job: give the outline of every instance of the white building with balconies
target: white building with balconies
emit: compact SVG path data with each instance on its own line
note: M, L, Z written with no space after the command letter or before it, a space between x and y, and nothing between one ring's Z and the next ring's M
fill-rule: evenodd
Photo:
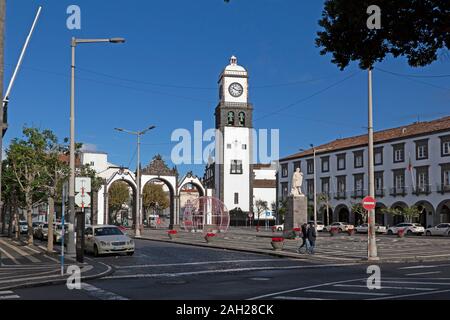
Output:
M401 209L410 206L417 205L422 212L417 222L425 226L433 226L443 222L450 222L450 116L427 122L419 122L396 128L380 131L374 134L375 194L377 203L376 212L376 222L385 225L391 225L401 222L403 216L394 216L384 213L382 209L388 207ZM331 221L340 221L358 224L362 222L362 216L351 211L353 203L360 203L363 197L368 196L368 135L362 135L337 140L316 147L316 182L317 194L323 195L317 206L319 219L327 223ZM281 159L278 173L277 196L279 200L287 197L291 188L291 176L298 166L304 174L303 191L308 197L312 204L314 192L314 167L313 148ZM327 202L329 208L327 213Z

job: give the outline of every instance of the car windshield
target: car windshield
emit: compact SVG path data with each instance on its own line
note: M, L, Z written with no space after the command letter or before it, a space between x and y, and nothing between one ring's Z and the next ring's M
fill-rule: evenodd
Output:
M96 228L95 231L95 236L102 236L119 235L123 235L122 231L119 229L115 227L108 227L104 228Z

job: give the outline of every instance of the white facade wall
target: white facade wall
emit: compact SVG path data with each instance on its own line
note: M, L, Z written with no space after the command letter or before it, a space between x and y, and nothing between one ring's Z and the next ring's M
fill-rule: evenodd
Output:
M249 211L250 197L250 148L250 131L248 128L240 127L224 127L224 179L223 183L224 191L224 203L229 210L239 207L243 211ZM231 174L231 166L232 160L242 160L242 174ZM239 203L235 204L234 197L235 193L239 193ZM247 146L245 150L242 146L243 143ZM231 149L228 149L227 145L231 144Z
M101 172L107 169L109 165L107 161L107 157L108 157L106 153L90 152L83 152L81 155L81 162L85 165L91 165L92 168L97 172Z
M275 180L276 178L276 169L267 168L264 168L260 169L254 169L254 179L259 180Z
M376 197L377 202L389 207L398 202L402 202L410 206L417 204L421 201L428 201L433 207L433 214L427 214L426 221L427 226L440 223L440 217L436 210L439 204L446 200L450 200L450 194L437 192L437 188L441 183L441 164L450 163L450 157L441 157L441 141L439 137L450 133L450 128L448 132L425 135L376 144L374 148L383 147L383 165L375 165L375 172L383 170L383 186L385 194L383 197ZM367 172L368 156L368 146L362 146L348 149L316 154L317 189L317 193L322 193L321 177L330 177L331 204L333 208L343 204L350 209L351 203L360 202L360 198L351 198L354 188L354 174L364 173L364 195L368 195L368 176ZM307 174L307 159L313 159L313 155L287 161L280 161L279 172L278 195L282 199L282 183L288 183L288 194L291 189L291 180L294 169L294 162L301 161L301 170L304 175L302 190L307 195L307 179L314 179L314 174ZM416 183L416 167L428 166L429 183L431 190L430 194L414 195L412 190ZM396 195L391 195L391 190L394 186L393 169L405 169L405 184L407 192L406 196ZM422 160L416 160L416 140L428 139L428 159ZM338 200L334 196L337 190L337 176L346 176L346 188L347 198ZM393 145L405 142L405 152L404 161L400 163L393 163ZM364 168L354 168L354 151L364 150ZM345 170L337 170L337 155L346 153L346 163ZM329 172L322 172L321 163L321 157L330 156ZM288 176L283 178L281 166L288 162ZM407 171L410 158L413 169L413 174ZM385 224L393 221L385 216Z

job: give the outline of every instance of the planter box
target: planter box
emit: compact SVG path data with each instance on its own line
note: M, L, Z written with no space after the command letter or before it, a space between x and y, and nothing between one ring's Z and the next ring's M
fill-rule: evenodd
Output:
M273 241L272 240L271 244L273 248L275 251L279 251L283 249L284 243L284 241L275 242Z
M208 243L216 241L216 238L218 237L214 236L206 236L204 237L206 241L207 243L208 241Z
M349 229L347 232L347 233L349 236L353 236L355 233L355 229Z
M178 236L178 234L168 234L169 238L172 240L177 238Z

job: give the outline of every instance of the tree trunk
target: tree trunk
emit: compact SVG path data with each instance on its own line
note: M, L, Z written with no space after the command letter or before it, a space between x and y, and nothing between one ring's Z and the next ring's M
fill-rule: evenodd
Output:
M47 252L52 253L54 248L53 245L53 225L55 208L54 203L54 199L51 195L48 199L49 210L48 223L48 235Z
M16 240L20 240L20 229L19 220L20 222L18 210L15 210L14 214L15 228L15 238Z
M92 200L91 219L91 224L93 225L97 225L98 223L98 191L93 191L92 194Z
M33 235L32 216L33 208L31 196L28 192L26 195L27 220L28 228L28 241L27 239L28 245L32 245L33 243Z
M6 216L6 212L8 208L9 207L5 204L1 209L1 221L2 225L0 233L3 234L5 233L5 229L6 219L5 221Z
M12 238L13 228L14 214L13 216L14 205L10 205L9 207L8 220L8 237L11 238Z

